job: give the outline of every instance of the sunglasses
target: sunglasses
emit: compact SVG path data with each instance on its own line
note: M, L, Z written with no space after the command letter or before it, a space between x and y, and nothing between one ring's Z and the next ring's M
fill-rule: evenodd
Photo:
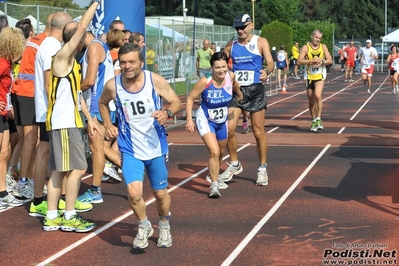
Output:
M250 24L245 25L240 27L235 27L235 29L236 31L241 30L242 31L246 29L246 27Z

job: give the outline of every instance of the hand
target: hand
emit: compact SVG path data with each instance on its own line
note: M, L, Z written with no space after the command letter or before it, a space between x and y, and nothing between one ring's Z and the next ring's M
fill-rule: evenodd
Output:
M243 100L243 95L241 92L241 94L236 96L236 100L239 102Z
M192 119L188 119L190 120L187 120L185 127L187 131L190 131L188 132L193 133L195 128L194 123Z
M265 70L261 69L263 70L260 70L261 76L260 74L259 80L262 81L266 81L267 80L267 76L268 76Z
M154 112L153 112L151 116L155 118L158 122L161 126L162 125L168 120L168 116L166 111L164 110L159 110Z
M101 138L102 136L102 135L96 123L92 120L91 120L87 123L88 125L87 130L89 137L93 138L97 133L98 133Z
M0 102L0 112L3 112L6 106L6 103L4 102Z

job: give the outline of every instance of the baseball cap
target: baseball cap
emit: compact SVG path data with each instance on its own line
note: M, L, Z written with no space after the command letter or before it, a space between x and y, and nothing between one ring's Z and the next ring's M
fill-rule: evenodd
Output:
M365 41L367 42L365 43L371 43L372 45L372 41L369 39Z
M247 14L241 14L237 15L234 19L233 24L232 28L239 27L246 25L244 24L248 22L252 22L252 21L251 17Z
M276 50L276 46L275 48L273 45L272 50Z

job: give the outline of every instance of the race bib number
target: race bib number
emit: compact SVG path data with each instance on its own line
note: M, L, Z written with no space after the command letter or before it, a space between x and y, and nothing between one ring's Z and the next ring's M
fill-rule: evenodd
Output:
M399 65L397 61L393 61L391 66L392 66L393 69L397 70L397 69Z
M82 110L81 105L82 96L82 92L83 91L79 90L77 92L77 105L78 111L81 111Z
M235 71L235 73L236 81L241 85L249 85L254 83L254 71Z
M221 107L223 108L208 109L209 121L211 121L215 123L223 123L226 121L228 113L228 111L227 107Z
M143 102L142 101L138 101L136 102L124 102L123 105L123 110L126 120L127 121L131 121L135 119L140 119L146 112L146 110Z
M321 67L316 68L312 67L310 67L310 69L309 73L312 74L317 74L321 73Z
M370 64L363 64L363 68L366 69L370 69Z

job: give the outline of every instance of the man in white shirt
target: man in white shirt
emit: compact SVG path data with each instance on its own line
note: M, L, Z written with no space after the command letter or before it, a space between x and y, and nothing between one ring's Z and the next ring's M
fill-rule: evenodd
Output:
M371 84L371 80L374 69L375 60L378 60L378 55L377 50L373 47L372 46L372 41L368 39L367 41L366 39L366 47L362 47L359 52L360 60L362 64L362 80L364 81L364 85L367 86L367 91L370 95L371 91L370 92Z

